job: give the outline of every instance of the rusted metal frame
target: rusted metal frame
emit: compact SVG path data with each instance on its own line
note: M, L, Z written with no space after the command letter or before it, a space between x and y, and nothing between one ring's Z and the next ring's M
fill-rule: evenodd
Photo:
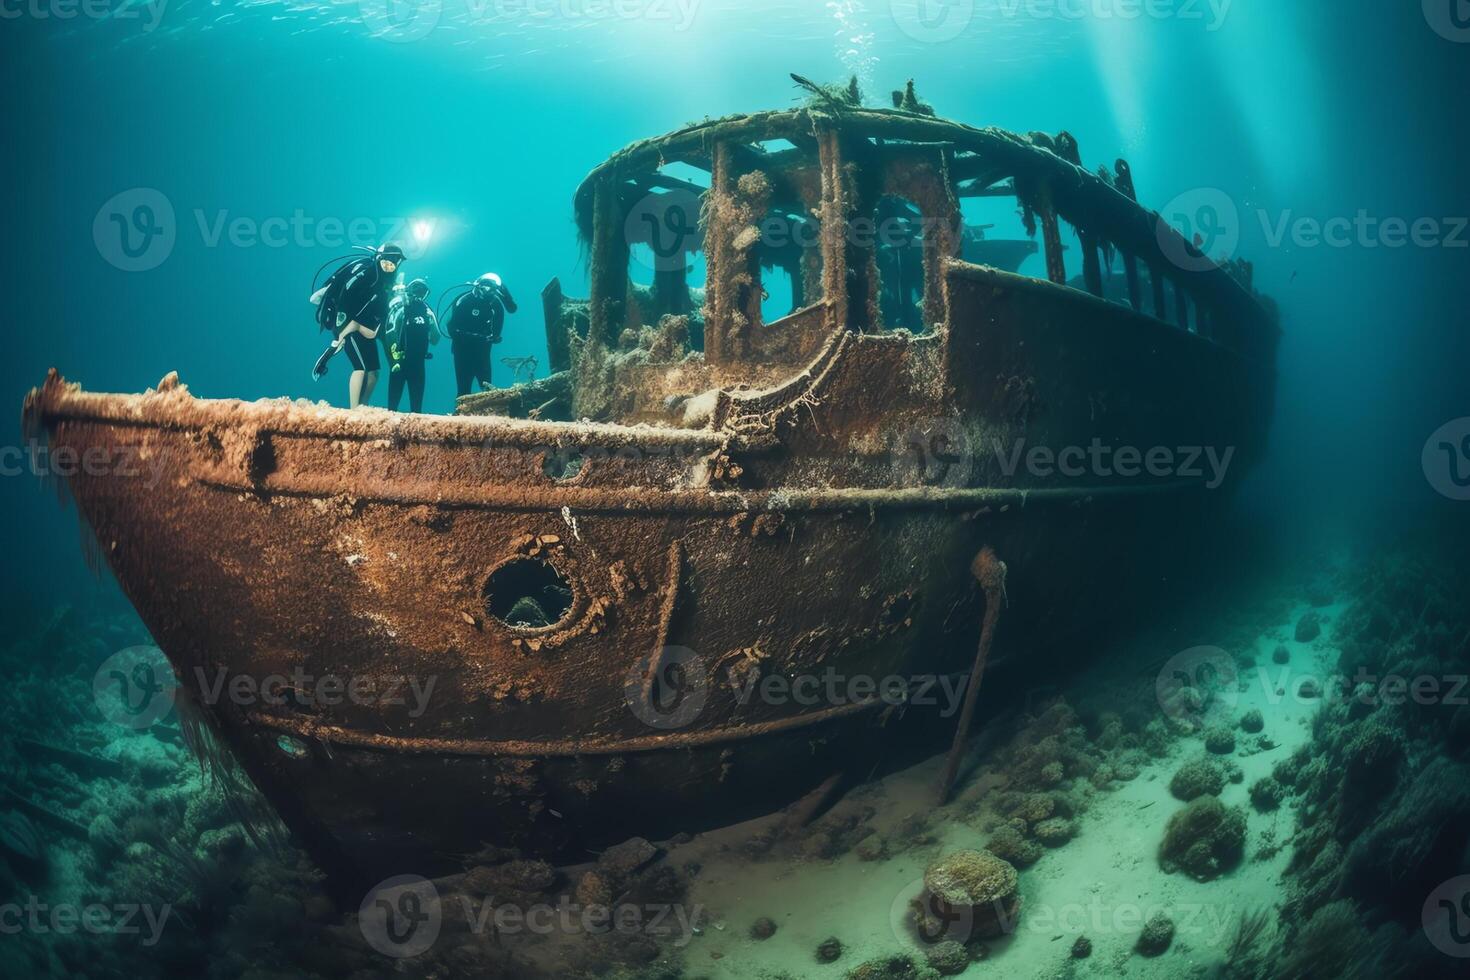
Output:
M1170 322L1170 317L1166 307L1165 278L1161 270L1161 263L1152 262L1149 264L1153 301L1153 313L1154 317L1166 323Z
M819 206L819 234L822 265L823 296L829 310L829 330L834 333L847 329L849 296L846 287L848 258L846 248L850 206L848 191L843 172L844 156L837 130L829 127L820 127L817 134L821 175L822 200Z
M543 289L541 294L550 372L555 373L570 369L570 342L561 323L561 317L564 299L559 278L553 277Z
M1044 199L1037 208L1036 212L1041 225L1046 266L1049 281L1064 286L1067 281L1058 217L1050 202L1049 195L1043 194Z
M1169 263L1163 245L1190 253L1192 246L1172 228L1162 226L1158 213L1145 210L1105 181L1021 136L996 129L979 129L951 121L882 109L851 109L836 113L807 108L718 119L633 145L592 172L577 193L578 223L582 227L591 208L590 184L599 173L626 162L647 160L652 168L665 159L683 159L701 152L714 137L746 140L788 135L823 128L880 139L899 139L914 142L947 142L993 161L1000 168L1035 183L1054 184L1050 210L1078 226L1097 229L1121 250L1156 268ZM1255 298L1221 268L1202 256L1203 269L1180 274L1197 300L1211 306L1235 325L1232 335L1241 337L1235 349L1257 352L1274 349L1281 329ZM1049 275L1055 280L1056 266L1049 262ZM1161 319L1170 319L1159 306Z
M726 142L714 143L711 149L712 159L711 183L704 208L707 276L706 284L705 359L711 365L724 366L739 358L733 333L735 315L739 310L737 291L731 281L737 271L734 267L737 255L733 245L737 230L729 225L729 216L735 209L733 162Z
M1131 251L1120 249L1123 255L1130 304L1136 312L1142 310L1141 287L1137 259ZM1136 189L1131 171L1131 165L1124 158L1118 158L1115 162L1114 183L1118 191L1130 201L1137 202Z
M1142 305L1141 286L1137 260L1133 255L1123 251L1122 255L1124 264L1128 295L1131 307L1138 312L1142 312Z
M1104 291L1099 252L1099 243L1095 236L1079 227L1078 232L1079 243L1082 251L1082 260L1084 280L1087 291L1098 297L1104 296Z
M593 232L590 265L590 316L589 343L608 349L616 345L617 337L623 328L626 311L628 279L629 247L625 232L625 213L621 205L615 174L601 177L594 189Z
M878 272L876 242L855 232L860 222L872 219L884 190L885 165L873 140L840 131L838 140L844 161L843 176L851 175L851 182L844 180L844 187L848 196L843 245L846 273L844 287L848 293L847 328L859 334L875 332L882 326L879 308L880 277Z
M316 439L370 443L386 440L444 447L506 447L528 449L568 445L616 449L631 447L707 451L724 444L722 435L698 429L632 427L611 423L569 423L486 417L398 415L388 419L370 417L344 409L302 409L289 401L247 403L209 399L189 399L183 404L159 395L119 395L64 390L69 386L59 378L27 396L24 412L27 425L49 427L67 423L108 425L121 428L185 434L202 433L249 424L265 438Z
M1084 287L1092 295L1100 297L1104 296L1101 268L1099 262L1099 238L1091 229L1088 223L1072 218L1072 223L1077 235L1081 257ZM1079 172L1086 173L1082 166L1080 148L1075 138L1070 133L1062 132L1056 139L1056 153ZM1054 200L1055 195L1048 195Z
M594 177L605 168L645 157L658 161L704 145L711 137L749 139L760 133L780 137L790 130L807 131L815 119L825 126L879 138L904 139L916 142L947 142L987 157L1005 171L1055 181L1065 177L1052 204L1067 220L1106 230L1109 241L1147 261L1167 260L1158 237L1171 234L1186 248L1188 243L1172 229L1160 230L1156 213L1146 211L1098 177L1015 134L992 128L980 129L948 120L883 109L854 108L835 115L807 109L760 113L715 120L631 146L592 173ZM1210 262L1211 267L1190 276L1199 281L1196 291L1219 296L1223 309L1242 304L1255 319L1265 322L1264 310L1233 278ZM591 205L585 186L578 191L579 210Z
M409 506L425 504L448 508L557 513L565 506L578 513L603 513L616 515L672 513L724 515L749 512L816 513L926 509L954 511L1018 509L1037 504L1075 504L1121 496L1183 492L1203 487L1203 479L1153 484L1034 489L984 488L856 488L832 489L780 488L756 491L670 490L645 489L633 497L623 488L491 486L449 487L441 481L401 481L352 488L351 495L361 502ZM343 494L340 477L300 474L287 479L273 473L256 485L236 473L199 474L200 483L229 492L249 492L281 497L330 498Z
M942 192L942 213L922 216L930 219L930 229L938 234L925 233L923 258L925 287L924 300L925 327L932 327L948 320L947 300L943 282L944 270L947 260L960 256L962 246L961 211L950 169L953 153L952 149L944 148L937 152L937 178L939 188Z

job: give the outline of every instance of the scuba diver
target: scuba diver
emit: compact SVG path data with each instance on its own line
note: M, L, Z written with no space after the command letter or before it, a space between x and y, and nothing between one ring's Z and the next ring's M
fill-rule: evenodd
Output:
M425 362L432 357L428 349L431 344L437 345L441 337L434 312L426 302L431 288L425 279L417 278L408 284L402 298L395 300L389 314L387 330L383 333L389 361L388 401L389 409L397 412L406 386L409 394L410 410L414 413L422 413L425 385Z
M359 256L339 267L311 298L318 306L317 318L321 328L333 331L336 339L319 358L313 370L313 377L319 379L325 375L328 362L340 350L345 350L353 368L349 381L349 405L354 409L369 399L377 381L380 363L375 340L387 317L389 302L397 271L405 258L403 250L395 244L385 243L377 248L371 256Z
M473 384L478 381L481 390L488 390L491 383L490 349L492 345L500 342L506 313L516 313L517 305L497 274L487 272L472 283L467 283L468 290L455 299L444 319L452 347L458 396L471 393Z

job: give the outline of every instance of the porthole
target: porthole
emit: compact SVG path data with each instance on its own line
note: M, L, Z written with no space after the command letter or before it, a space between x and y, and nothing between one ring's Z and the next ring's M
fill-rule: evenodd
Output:
M570 614L573 603L573 592L570 585L550 561L541 558L523 557L506 562L493 571L484 587L485 608L488 615L505 626L519 630L536 630L549 628L558 624Z

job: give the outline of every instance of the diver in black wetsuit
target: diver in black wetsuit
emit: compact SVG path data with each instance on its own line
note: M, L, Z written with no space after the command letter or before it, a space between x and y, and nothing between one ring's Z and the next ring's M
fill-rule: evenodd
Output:
M387 329L384 333L390 365L388 404L390 409L397 412L406 386L409 395L410 409L413 413L422 413L425 388L425 361L431 358L428 349L431 344L438 344L441 336L435 315L426 300L430 291L428 282L420 277L408 284L403 301L392 308Z
M493 344L500 342L506 312L515 313L518 307L497 274L487 273L475 281L470 290L456 300L445 318L446 328L452 342L458 396L470 394L477 380L482 391L491 385L490 349Z
M338 306L340 318L345 316L345 324L338 333L335 345L344 349L354 368L349 381L349 405L354 409L369 399L377 381L380 365L375 339L386 321L390 297L397 270L404 258L403 250L395 244L384 244L377 249L371 261L357 260L358 265L344 285Z

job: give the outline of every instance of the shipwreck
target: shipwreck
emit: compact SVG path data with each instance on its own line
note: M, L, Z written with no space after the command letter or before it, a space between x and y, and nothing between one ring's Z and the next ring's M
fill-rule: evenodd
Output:
M486 846L571 862L635 834L654 839L772 812L846 776L857 779L944 748L957 723L883 691L833 701L749 696L759 678L961 676L971 669L983 621L995 627L996 654L1037 657L1091 642L1121 615L1116 593L1167 574L1185 529L1211 520L1264 447L1272 411L1278 319L1242 262L1216 263L1136 200L1127 163L1089 170L1070 135L1016 134L942 119L908 96L881 110L823 91L805 106L706 121L627 147L591 172L575 194L575 218L588 250L590 295L571 299L554 281L543 294L552 377L464 398L455 417L340 410L299 400L198 400L172 375L146 394L97 394L52 374L24 403L29 431L83 457L147 459L146 480L85 466L66 482L98 549L194 698L198 676L305 678L281 697L205 701L209 723L297 836L332 874L355 880L453 872ZM992 446L1086 447L1230 447L1226 476L1010 465ZM1040 241L991 242L961 219L966 197L1011 199ZM408 678L434 682L427 699L322 697L324 677L384 693ZM763 282L778 273L790 281L792 311L772 316ZM971 572L999 556L1005 595L986 595ZM898 221L897 244L861 230ZM652 256L652 277L635 285L629 267ZM1045 278L1017 272L1038 248Z

